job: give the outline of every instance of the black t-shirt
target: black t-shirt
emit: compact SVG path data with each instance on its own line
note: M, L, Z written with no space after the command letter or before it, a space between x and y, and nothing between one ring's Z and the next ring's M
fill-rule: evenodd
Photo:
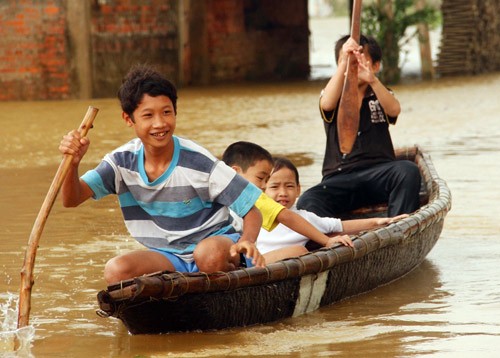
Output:
M349 172L369 167L375 164L395 160L394 150L389 130L389 124L395 124L398 117L390 117L386 115L377 98L369 87L362 102L360 113L360 120L358 134L351 152L345 156L341 153L338 141L337 123L337 111L323 111L320 106L320 111L324 121L324 125L327 138L322 174L326 177L337 174Z

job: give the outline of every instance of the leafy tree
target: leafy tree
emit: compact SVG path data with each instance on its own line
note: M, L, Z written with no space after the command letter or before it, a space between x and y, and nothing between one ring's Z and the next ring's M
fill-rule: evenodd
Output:
M428 24L431 28L437 25L440 19L438 10L430 6L426 6L419 10L415 6L415 0L377 0L367 5L363 5L361 17L361 32L375 37L381 46L383 51L381 78L385 83L392 84L399 82L401 75L400 58L401 48L413 38L419 34L417 30L408 33L407 29L412 26L422 23Z

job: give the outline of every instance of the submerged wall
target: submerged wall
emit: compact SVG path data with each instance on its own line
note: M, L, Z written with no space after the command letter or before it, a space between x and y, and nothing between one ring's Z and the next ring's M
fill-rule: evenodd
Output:
M252 80L282 80L292 78L307 78L309 74L309 38L307 0L84 0L80 1L64 0L3 0L0 4L0 79L2 86L0 100L31 100L106 97L114 97L124 75L132 64L147 62L155 65L178 85L207 84Z

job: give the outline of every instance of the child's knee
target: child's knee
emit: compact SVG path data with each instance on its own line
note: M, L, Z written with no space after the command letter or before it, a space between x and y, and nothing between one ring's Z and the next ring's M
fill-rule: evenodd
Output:
M130 266L127 260L120 256L110 259L105 265L104 272L104 278L108 284L116 283L130 277Z
M232 244L231 240L221 237L215 237L202 240L196 247L193 253L194 260L200 271L207 272L224 271L228 271L228 266L230 259L229 249Z

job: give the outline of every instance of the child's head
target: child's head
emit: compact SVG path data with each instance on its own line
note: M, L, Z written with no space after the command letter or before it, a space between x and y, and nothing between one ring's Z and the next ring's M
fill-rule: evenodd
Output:
M118 96L123 111L133 120L133 113L137 108L146 94L152 97L165 96L170 99L176 113L177 92L175 86L167 79L151 66L145 65L136 65L130 70L123 80L120 88L118 92Z
M254 184L263 190L270 175L273 165L273 159L270 153L262 147L254 143L241 141L232 144L227 147L222 156L222 160L246 179Z
M359 45L363 47L363 51L365 55L370 57L373 64L381 63L382 57L382 49L374 38L369 36L365 36L361 34L360 37ZM339 39L336 43L335 48L335 57L338 64L340 53L344 44L350 37L350 35L345 35Z
M286 158L278 157L274 159L274 166L266 186L265 193L279 203L289 209L293 206L301 191L299 180L299 174L297 169L293 163Z

